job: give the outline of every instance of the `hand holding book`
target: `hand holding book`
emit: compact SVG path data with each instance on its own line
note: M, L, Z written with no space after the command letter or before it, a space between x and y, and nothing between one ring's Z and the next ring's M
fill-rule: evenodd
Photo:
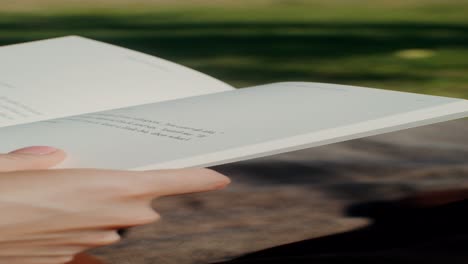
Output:
M87 249L117 242L119 238L116 229L145 224L158 220L159 216L151 207L151 200L157 197L215 190L223 187L230 182L227 178L211 170L205 169L193 169L137 172L85 169L46 170L64 159L65 155L63 151L48 147L30 147L0 155L0 206L3 212L0 222L1 243L0 252L0 263L20 264L29 263L64 263L72 259L74 255Z

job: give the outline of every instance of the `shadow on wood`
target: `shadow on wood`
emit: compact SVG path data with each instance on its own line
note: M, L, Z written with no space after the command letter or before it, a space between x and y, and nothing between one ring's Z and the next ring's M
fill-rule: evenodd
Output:
M372 225L351 231L279 246L248 254L233 260L222 263L225 264L247 264L254 263L259 264L266 263L270 264L303 263L433 263L468 263L467 253L468 243L468 189L423 193L397 201L382 201L359 204L349 208L348 214L354 216L368 217L374 220Z

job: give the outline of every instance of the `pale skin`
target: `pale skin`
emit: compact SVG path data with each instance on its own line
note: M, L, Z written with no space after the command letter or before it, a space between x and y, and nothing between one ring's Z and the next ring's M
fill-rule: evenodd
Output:
M88 249L118 242L120 238L116 230L128 227L147 224L159 220L159 215L151 208L151 201L158 197L216 190L225 187L229 182L228 178L214 171L207 169L192 169L145 171L141 172L88 169L48 169L58 164L66 157L64 152L53 147L27 147L0 156L0 264L61 264L72 260L75 255Z

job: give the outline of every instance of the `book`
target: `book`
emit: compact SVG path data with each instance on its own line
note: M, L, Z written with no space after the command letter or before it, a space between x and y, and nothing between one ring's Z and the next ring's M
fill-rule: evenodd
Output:
M68 157L58 168L83 167L142 170L209 166L270 155L400 130L468 116L468 101L461 99L335 84L296 82L276 83L237 89L217 79L180 65L150 55L77 36L58 38L0 47L0 153L31 145L49 145L67 150Z

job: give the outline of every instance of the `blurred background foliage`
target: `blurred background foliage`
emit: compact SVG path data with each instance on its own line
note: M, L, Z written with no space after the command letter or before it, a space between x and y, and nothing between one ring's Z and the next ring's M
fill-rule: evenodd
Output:
M309 81L359 85L440 95L468 98L468 1L460 0L360 0L317 0L313 1L275 0L221 0L217 1L141 0L67 0L0 0L0 45L68 35L79 35L119 45L168 59L206 73L238 87L281 81Z

